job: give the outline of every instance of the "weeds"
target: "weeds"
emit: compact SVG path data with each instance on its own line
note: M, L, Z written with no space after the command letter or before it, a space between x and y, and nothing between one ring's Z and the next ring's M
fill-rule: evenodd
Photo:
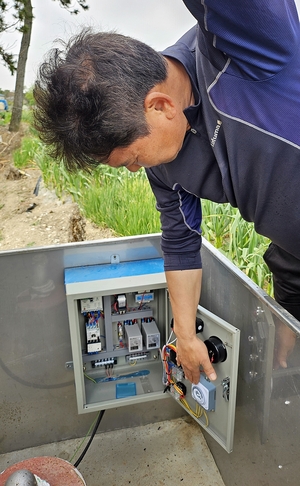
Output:
M100 166L90 174L80 171L75 174L68 172L62 164L56 164L45 157L37 158L37 162L43 173L45 184L55 189L57 196L61 198L65 192L69 193L82 209L86 217L90 219L99 226L108 227L120 236L126 236L156 232L160 230L159 216L155 209L155 200L144 172L133 174L124 169L117 171L105 166Z
M25 136L27 137L23 137L21 147L14 152L14 164L17 168L21 169L27 167L31 167L35 165L35 159L37 151L41 143L36 138L29 136Z
M9 111L7 112L2 112L0 118L0 126L5 126L9 124L11 119L12 113L13 112ZM22 122L30 124L32 121L32 111L27 109L28 110L23 110L22 115Z
M0 122L0 126L4 126L9 124L10 122L11 116L11 112L3 112L1 113Z
M251 278L254 282L268 293L273 295L273 284L270 272L263 258L263 255L268 247L269 243L268 239L256 233L253 224L245 221L241 216L237 208L233 208L228 204L220 205L206 200L202 202L203 219L202 228L204 237L215 246Z

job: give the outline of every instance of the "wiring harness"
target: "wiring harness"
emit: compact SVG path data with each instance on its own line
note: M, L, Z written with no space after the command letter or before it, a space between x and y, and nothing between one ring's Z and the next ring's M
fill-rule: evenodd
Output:
M209 425L208 417L206 412L196 401L195 410L191 407L186 399L187 387L183 382L184 378L184 372L181 366L178 366L176 362L176 354L177 356L176 346L172 343L168 342L162 349L161 351L163 367L163 383L165 386L164 393L168 391L173 394L175 399L179 401L184 408L194 417L198 419L204 416L205 418L205 426Z

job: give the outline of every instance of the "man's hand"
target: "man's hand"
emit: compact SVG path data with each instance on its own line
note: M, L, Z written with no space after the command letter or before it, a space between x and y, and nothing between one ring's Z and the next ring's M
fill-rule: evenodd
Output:
M200 366L202 367L204 372L210 380L215 380L217 377L213 367L209 359L208 352L206 346L203 341L202 341L195 336L193 339L181 339L177 338L176 348L177 352L177 364L182 366L186 378L194 384L198 384L200 380Z
M287 360L289 356L292 352L295 346L296 334L283 323L281 322L276 325L276 336L274 356L274 369L278 369L280 367L287 368Z
M173 329L177 339L176 345L177 355L177 364L182 366L186 378L194 384L198 384L200 380L200 365L210 380L215 380L217 377L209 358L207 348L203 341L197 338L195 326L197 306L199 302L201 286L202 269L192 269L194 270L172 271L166 272L168 286L174 321L174 327Z

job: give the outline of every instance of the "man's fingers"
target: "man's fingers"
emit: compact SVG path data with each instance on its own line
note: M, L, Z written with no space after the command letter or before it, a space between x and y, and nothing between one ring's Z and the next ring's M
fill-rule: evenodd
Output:
M279 364L282 368L286 369L287 368L287 364L286 360L282 359L279 360Z
M215 381L217 378L216 372L215 371L207 355L207 359L204 360L202 364L203 370L208 378L212 381Z
M185 376L191 383L198 384L200 380L200 369L197 369L192 372L189 372L185 373Z
M191 370L183 367L185 375L186 378L190 381L195 384L198 384L200 380L200 367L195 367L195 368ZM214 381L218 378L217 377L215 370L210 363L206 366L202 366L203 370L203 371L209 379L209 380Z
M214 381L217 379L217 376L213 367L211 366L210 366L206 368L203 367L203 369L206 375L209 379L209 380Z
M200 369L195 369L197 370L189 371L185 371L184 369L185 375L185 376L188 380L194 384L198 384L200 380ZM208 378L212 381L216 380L217 376L214 370L210 371L211 372L206 373L204 369L203 370Z
M197 338L192 343L188 342L187 344L181 341L177 340L177 354L176 359L178 367L180 364L185 372L185 377L194 384L198 384L200 380L200 369L205 373L209 380L213 381L217 379L217 376L210 360L209 357L206 345L202 341Z

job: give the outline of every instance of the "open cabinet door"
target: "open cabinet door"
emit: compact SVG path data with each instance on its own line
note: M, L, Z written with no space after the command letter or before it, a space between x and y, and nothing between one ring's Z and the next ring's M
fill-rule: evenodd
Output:
M202 339L205 343L217 374L217 381L211 382L202 371L199 385L194 385L185 379L182 368L176 365L176 340L171 344L166 344L163 349L163 358L165 365L165 385L168 392L227 452L231 452L233 448L238 369L240 334L239 330L202 307L198 306L196 323L199 339Z
M66 367L74 372L78 413L86 413L167 398L170 393L228 452L232 451L235 410L239 344L239 330L199 306L197 319L202 319L204 324L200 339L211 341L213 346L217 345L216 352L223 352L222 358L218 364L213 348L210 352L215 365L218 378L214 384L208 382L202 374L200 386L194 387L184 377L183 370L177 366L174 357L174 345L164 346L170 333L171 311L162 258L120 262L116 255L112 255L111 263L105 264L69 268L65 270L65 283L73 361L66 363ZM165 365L169 366L172 383L166 383ZM162 355L161 350L169 352L167 362ZM184 389L179 394L180 386Z

